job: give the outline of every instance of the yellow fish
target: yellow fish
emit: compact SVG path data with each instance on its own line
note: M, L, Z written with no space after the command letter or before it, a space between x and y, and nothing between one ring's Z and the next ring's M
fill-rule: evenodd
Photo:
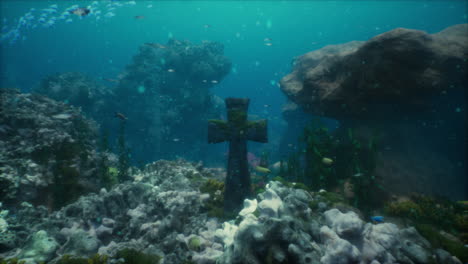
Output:
M326 165L332 165L334 161L330 158L325 157L322 159L322 163Z
M255 166L257 167L254 167L255 171L262 173L266 173L267 174L272 172L267 168L259 166Z

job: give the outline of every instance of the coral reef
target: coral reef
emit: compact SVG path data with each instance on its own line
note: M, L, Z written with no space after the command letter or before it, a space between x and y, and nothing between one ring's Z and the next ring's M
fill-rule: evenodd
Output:
M147 165L143 170L131 170L132 182L128 181L117 185L107 192L104 188L99 194L89 194L81 197L78 201L48 215L43 213L46 208L26 205L14 212L15 216L5 216L10 231L18 237L16 249L1 250L0 257L13 261L45 261L49 263L100 263L104 259L111 263L145 263L203 263L348 263L352 262L371 263L462 263L451 254L464 254L445 245L429 243L414 227L398 227L391 223L374 224L365 222L353 207L337 207L340 197L298 188L289 187L277 181L270 181L265 187L265 191L245 201L243 210L230 221L208 216L205 208L211 196L222 188L222 180L216 170L204 168L199 164L193 164L182 160L174 161L160 161ZM31 247L45 242L49 246Z
M97 120L102 120L106 112L107 112L110 117L113 114L106 108L107 103L106 101L112 99L112 90L100 84L92 78L80 72L65 72L63 73L59 73L45 77L36 88L33 89L33 92L41 94L58 101L61 101L82 108L83 112Z
M376 175L385 180L385 186L390 190L405 193L413 191L424 193L445 195L455 199L463 199L466 193L468 181L466 177L466 149L458 147L466 144L466 86L468 86L466 61L468 57L467 35L468 23L449 27L439 33L431 34L416 30L398 28L378 35L364 42L355 41L337 45L330 45L297 57L294 61L293 71L281 80L281 88L291 101L285 108L284 115L293 129L302 112L337 119L343 132L352 127L357 138L370 138L376 129L380 134L381 145L385 148L377 158Z
M83 193L95 190L102 183L97 171L100 155L95 151L97 124L83 117L78 109L42 96L31 94L23 94L14 90L0 89L0 147L0 200L7 204L17 204L26 201L36 205L43 204L52 209L58 208L63 205L78 198Z
M201 193L198 188L209 185L204 183L209 179L216 179L210 169L202 169L201 164L192 164L181 160L172 162L160 161L150 164L140 171L133 170L131 182L116 185L109 191L102 189L99 193L83 196L77 201L49 214L44 207L25 206L15 210L14 215L6 217L11 234L17 236L15 246L20 247L20 251L10 250L14 247L2 248L0 257L21 259L27 255L28 259L44 260L44 253L30 251L28 245L35 241L34 236L28 236L39 232L45 232L60 245L53 252L59 257L50 256L46 259L47 263L58 263L61 256L71 255L75 258L89 258L98 253L102 256L106 255L115 257L125 249L134 250L153 255L164 256L166 263L181 263L189 259L193 252L187 249L197 243L186 241L185 248L176 249L183 239L182 234L198 234L198 230L203 230L208 221L208 216L204 213L205 203L209 198L209 194ZM195 252L204 245L206 239L200 236L199 245L192 249ZM156 249L153 245L159 245Z
M206 144L203 140L206 130L205 123L207 118L220 116L224 107L222 100L210 93L210 88L221 82L231 69L231 63L223 54L223 45L216 42L204 42L198 45L189 42L172 39L165 45L150 43L142 44L131 62L115 81L115 87L104 87L91 78L81 73L67 72L46 77L34 91L77 107L81 107L86 115L99 123L103 129L111 132L110 137L118 137L119 125L115 122L114 112L122 113L128 120L126 127L128 148L132 151L133 162L149 162L163 158L168 159L177 158L177 153L185 153L185 158L201 159L203 153L199 150ZM141 145L142 139L147 142Z
M231 63L223 54L223 45L215 42L205 42L199 45L188 42L172 39L165 45L150 43L142 44L139 51L134 57L132 63L128 65L115 90L115 94L119 103L116 107L129 118L127 129L130 136L127 141L136 160L152 161L161 158L169 159L176 158L177 153L185 153L184 158L196 157L199 161L202 156L198 148L205 144L202 139L206 137L206 118L219 116L224 106L221 101L210 93L210 88L221 81L230 70ZM146 140L146 144L140 144L142 138Z

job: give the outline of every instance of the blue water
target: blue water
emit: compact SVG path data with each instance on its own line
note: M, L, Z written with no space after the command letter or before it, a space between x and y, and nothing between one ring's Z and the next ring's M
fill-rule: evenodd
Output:
M380 33L399 27L423 30L431 33L439 31L451 25L467 22L467 1L290 1L261 1L257 2L229 1L136 1L136 5L125 5L114 10L115 16L108 19L89 16L82 19L73 18L73 23L57 21L53 27L21 30L21 39L12 44L5 40L1 44L1 85L28 91L36 85L43 77L56 72L78 71L87 73L97 78L106 77L111 79L123 70L143 42L154 42L165 43L171 37L198 43L204 40L218 41L224 44L226 56L232 60L234 70L213 89L213 93L222 97L234 96L251 98L251 112L264 115L279 116L285 99L276 82L291 70L291 61L294 57L330 44L336 44L356 40L366 40ZM18 19L32 8L36 8L36 14L40 14L40 10L54 4L58 5L58 13L75 4L82 6L90 5L92 1L1 1L1 17L8 28L18 24ZM106 4L120 2L124 4L129 1L99 1L98 5L104 14ZM264 38L271 38L272 46L265 46ZM144 16L144 19L134 19L136 15ZM266 110L264 104L272 105Z

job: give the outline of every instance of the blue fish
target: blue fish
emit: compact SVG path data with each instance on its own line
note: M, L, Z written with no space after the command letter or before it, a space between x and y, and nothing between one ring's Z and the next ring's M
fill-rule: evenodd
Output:
M373 216L369 218L374 222L380 223L384 222L384 217L382 216Z

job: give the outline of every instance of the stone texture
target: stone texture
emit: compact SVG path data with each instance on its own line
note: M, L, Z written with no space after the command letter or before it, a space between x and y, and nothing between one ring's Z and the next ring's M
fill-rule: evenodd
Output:
M8 89L0 89L0 199L6 204L18 204L25 201L37 204L45 204L52 210L60 202L53 198L56 186L69 189L60 199L75 198L85 192L93 191L100 183L97 173L97 165L101 158L95 150L96 143L97 125L92 121L85 118L80 110L70 106L39 95L21 93L17 91Z
M422 31L399 28L378 35L365 42L355 41L338 45L330 45L318 50L302 55L295 60L293 72L281 79L281 88L291 101L302 106L306 111L339 119L354 117L361 119L368 118L377 119L382 116L382 112L375 111L381 105L393 104L391 111L417 111L427 106L430 101L424 100L432 95L436 95L444 90L467 86L466 71L466 60L468 56L468 23L450 27L436 34L428 34Z
M430 34L418 30L399 28L378 35L364 42L358 41L335 45L330 45L297 57L294 61L293 71L281 80L281 88L291 101L284 108L284 116L289 125L286 135L282 141L282 151L288 151L287 145L296 143L289 140L301 133L304 121L315 115L338 120L343 135L349 127L354 130L354 135L360 140L369 139L376 131L379 135L379 153L376 177L385 181L381 183L390 191L405 194L411 192L442 195L454 199L463 199L466 195L468 180L466 176L466 148L460 147L466 145L467 113L466 101L468 46L468 23L449 27L435 34ZM334 131L333 122L325 119L326 125Z

